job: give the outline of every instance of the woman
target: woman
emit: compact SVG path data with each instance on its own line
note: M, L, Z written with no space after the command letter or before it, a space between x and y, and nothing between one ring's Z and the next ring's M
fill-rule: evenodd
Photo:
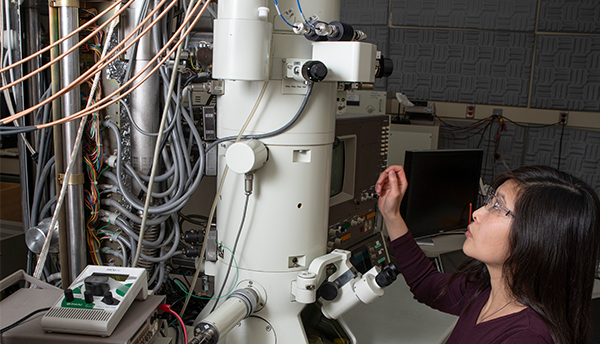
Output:
M574 177L545 166L522 167L498 177L488 192L483 206L473 213L473 220L465 234L464 253L470 258L452 275L438 273L416 244L400 214L399 207L407 187L407 182L402 166L390 166L378 179L376 189L379 196L379 207L385 221L393 249L405 279L416 299L438 310L460 316L447 343L542 343L575 344L587 343L590 329L591 298L600 244L600 203L596 194L588 185Z

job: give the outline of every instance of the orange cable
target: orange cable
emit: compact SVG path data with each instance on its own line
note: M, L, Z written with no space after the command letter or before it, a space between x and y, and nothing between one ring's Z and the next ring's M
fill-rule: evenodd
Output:
M105 62L101 60L95 64L83 74L58 92L40 103L20 112L8 117L4 118L0 123L4 124L9 123L30 113L42 107L58 98L83 83L88 78L100 71L119 57L119 55L115 53L137 32L139 28L145 25L158 10L166 0L161 0L157 7L121 42L110 51L106 56L114 55ZM140 35L124 47L125 52L146 33L176 4L178 0L172 0L172 2L151 24L148 28L144 29Z
M96 103L92 107L80 111L74 114L55 121L34 126L38 129L48 128L52 126L66 123L70 121L84 117L92 113L97 112L113 104L122 99L132 92L154 74L161 66L172 54L176 50L179 45L183 43L184 39L191 31L196 23L200 18L210 1L208 0L184 34L184 38L178 41L173 47L147 75L137 84L116 98L111 100L110 99L121 91L126 88L150 68L151 64L148 64L139 72L126 83L112 93ZM155 57L162 54L173 41L176 37L183 29L186 23L183 23L161 50L155 55ZM192 13L196 11L201 2L198 2L193 9Z
M121 10L117 12L95 30L66 52L39 68L5 86L0 87L0 92L17 84L46 69L69 54L89 40L91 35L94 35L100 31L128 7L134 2L134 0L130 0ZM119 5L117 1L114 5L112 5L106 10L66 36L58 40L49 46L39 51L4 68L0 69L0 73L2 73L18 66L55 47L64 41L93 23L97 19L105 14L105 13Z

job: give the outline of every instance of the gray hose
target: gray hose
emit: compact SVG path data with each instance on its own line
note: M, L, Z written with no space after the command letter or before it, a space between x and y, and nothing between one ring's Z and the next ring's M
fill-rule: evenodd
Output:
M181 251L177 251L178 246L180 238L180 230L177 219L175 218L173 220L174 224L173 225L173 231L175 232L175 236L172 247L169 252L162 256L158 257L149 257L142 253L140 255L143 259L151 262L158 263L169 259L173 256L181 253ZM174 215L171 216L176 217Z
M119 251L111 248L109 247L104 247L101 249L101 253L109 254L121 259L123 261L123 265L125 265L126 260L126 256L124 253L124 249L123 251Z
M158 133L150 133L140 128L134 120L131 114L129 107L126 102L121 99L119 101L121 104L122 108L124 108L125 112L128 117L130 122L136 131L137 131L142 134L147 136L154 137L158 136ZM175 125L175 121L169 124L169 125L165 130L165 132L168 132L172 130Z
M127 209L120 204L120 203L113 199L105 199L101 200L101 204L110 206L115 208L122 214L132 221L138 224L141 224L141 218L138 216L132 213ZM147 222L148 225L158 225L170 217L167 215L161 216L156 218L150 219Z
M204 154L200 153L199 158L192 171L192 175L197 176L190 182L189 180L186 184L185 193L181 196L172 199L168 202L157 206L149 207L148 212L150 214L169 214L177 211L181 209L199 185L203 175L205 160ZM122 185L121 178L116 178L123 197L134 207L139 210L143 209L144 205ZM103 124L109 128L119 137L118 129L112 122L107 121ZM121 159L117 157L116 161L117 175L121 175ZM191 130L195 132L194 136L199 140L199 135L192 124ZM117 144L117 155L121 157L121 145ZM180 180L187 179L185 178L181 178ZM180 157L177 153L176 157ZM201 141L198 142L201 146ZM172 142L176 145L178 143Z
M45 165L43 169L40 174L39 178L36 183L33 198L33 202L31 208L30 221L32 226L36 225L38 222L39 206L42 200L41 200L44 187L47 178L54 166L55 158L56 157L52 157Z
M104 172L104 176L114 183L114 184L118 186L118 191L122 191L120 188L119 182L119 178L113 173L109 171L105 171L107 172ZM169 195L168 193L162 193L156 192L151 195L154 197L165 197ZM146 188L145 190L145 185L141 184L140 183L140 187L144 186L144 191L148 190ZM134 180L138 181L136 180L134 176ZM133 197L135 196L130 196Z
M294 117L286 124L280 128L271 132L262 134L252 135L245 135L240 138L242 139L261 139L270 137L278 135L284 132L292 126L299 118L305 108L308 101L311 95L313 89L314 83L309 81L307 92L302 102L300 107ZM205 152L209 152L212 148L222 142L227 141L235 140L238 136L229 136L217 140L210 144L205 150Z
M166 228L161 223L161 230L159 236L156 240L151 242L144 239L142 243L144 247L153 248L157 248L162 247L166 245L172 241L174 234L173 230L167 239L163 242L165 236ZM117 218L116 223L119 226L125 231L128 236L133 238L135 241L139 241L139 237L127 223L120 218Z
M154 294L156 294L162 285L164 281L165 277L165 262L163 261L159 263L159 276L157 281L153 289ZM161 248L161 255L164 254L164 248Z
M161 182L165 181L172 177L173 177L175 171L175 167L176 166L172 165L165 171L165 173L156 177L155 180ZM126 165L127 171L131 176L135 178L133 174L135 173L137 176L137 178L143 181L147 181L150 179L147 175L136 172L131 165L127 164Z
M147 188L145 184L141 179L139 175L129 164L125 163L124 165L128 175L130 175L135 181L142 191L147 192ZM173 182L171 186L166 191L162 192L153 192L151 197L157 198L161 198L170 196L175 190L177 182L180 176L177 173ZM106 171L105 176L115 183L118 183L117 177L114 173Z
M55 206L57 201L57 197L55 194L44 206L38 215L38 218L42 219L46 217L46 214L48 214L53 206ZM34 225L33 222L32 225Z
M130 58L127 65L123 82L125 82L130 79L133 68L134 60L137 55L137 51L139 43L139 40L137 40L131 49L131 53ZM150 0L145 0L143 3L141 12L137 22L136 27L144 20L147 14L149 6ZM133 38L134 40L143 30L141 27L135 34Z

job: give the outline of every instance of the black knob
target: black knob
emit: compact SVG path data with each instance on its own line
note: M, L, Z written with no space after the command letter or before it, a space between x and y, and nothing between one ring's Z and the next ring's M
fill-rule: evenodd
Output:
M198 248L194 247L189 247L191 248L185 248L182 253L186 256L190 258L192 258L199 257L200 253L200 251Z
M321 286L318 291L320 296L324 299L328 301L331 301L338 297L338 289L336 285L332 282L324 282Z
M380 287L384 288L392 284L400 273L399 269L392 263L391 263L385 267L376 277L376 282Z
M84 290L84 298L86 303L93 303L94 301L94 296L90 290L86 290L85 292Z
M69 288L64 291L65 300L68 302L72 302L74 299L73 291Z
M333 21L328 24L335 27L337 27L337 31L335 35L330 36L326 37L331 41L352 41L354 37L355 31L351 25L337 21Z
M104 275L92 275L87 277L84 281L86 290L91 291L94 296L103 296L106 291L111 289L108 283L108 276Z
M116 305L120 302L118 300L114 299L112 294L110 290L108 291L106 291L102 300L102 302L103 302L108 305Z
M302 75L305 80L313 82L319 82L324 80L328 73L327 67L320 61L316 61L312 60L306 62L302 67Z
M191 244L195 244L200 242L203 241L204 237L202 234L197 231L191 230L189 231L184 233L184 241Z
M377 60L377 69L375 77L378 78L389 77L393 72L393 62L392 60L388 58L383 57Z

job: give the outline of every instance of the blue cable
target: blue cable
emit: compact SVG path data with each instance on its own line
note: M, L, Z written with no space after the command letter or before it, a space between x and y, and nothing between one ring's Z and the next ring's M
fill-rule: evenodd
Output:
M274 0L276 9L278 13L281 18L287 25L291 27L295 27L295 26L291 24L285 19L280 11L277 1L278 0Z
M311 28L316 30L316 26L315 28L311 23L309 23L305 17L303 12L301 8L300 2L301 1L297 0L297 4L300 12L301 18L303 19L306 24L308 24Z

